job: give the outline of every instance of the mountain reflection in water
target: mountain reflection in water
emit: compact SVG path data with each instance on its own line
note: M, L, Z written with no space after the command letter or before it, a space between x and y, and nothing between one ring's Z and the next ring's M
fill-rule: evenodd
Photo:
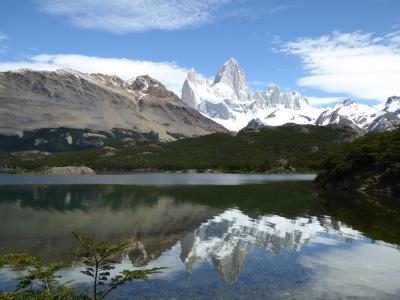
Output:
M400 270L400 265L393 262L400 261L399 240L400 235L398 211L377 209L366 205L356 208L357 204L344 198L336 205L324 204L327 196L320 196L309 182L286 182L261 185L140 187L107 185L87 186L0 186L0 216L2 223L0 230L0 254L12 252L26 252L49 262L59 261L72 262L71 251L77 246L67 233L71 228L104 239L131 241L132 249L117 268L165 266L166 271L156 276L145 285L136 281L123 287L115 294L116 299L123 299L134 290L139 297L215 298L252 298L262 298L268 295L272 298L282 298L288 293L298 298L385 297L389 299L399 297L400 287L393 279L384 279ZM76 282L85 282L85 278L74 268L64 273L65 280L72 279ZM2 271L0 275L0 288L12 287L12 274ZM358 271L364 274L363 281L351 283ZM310 286L317 281L319 286ZM346 278L346 282L339 279Z
M260 216L255 220L235 209L229 209L205 223L193 232L186 235L181 241L182 252L180 257L190 272L198 260L206 261L212 264L216 270L230 282L236 281L244 266L245 260L253 246L277 255L284 249L298 251L303 246L325 233L329 233L344 238L348 241L356 240L361 237L360 233L327 217L302 217L290 219L276 215Z

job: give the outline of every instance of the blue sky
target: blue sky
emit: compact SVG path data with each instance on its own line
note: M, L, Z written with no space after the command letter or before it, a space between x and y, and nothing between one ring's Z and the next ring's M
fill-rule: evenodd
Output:
M1 0L0 5L0 70L24 67L51 69L62 67L71 67L86 72L97 72L114 73L126 79L145 73L152 75L177 92L188 69L192 67L205 77L213 77L219 66L231 57L235 57L243 68L253 89L265 89L269 83L275 83L288 90L298 90L318 104L330 102L338 98L350 97L372 104L396 94L400 95L400 1L396 0L257 0L112 0Z

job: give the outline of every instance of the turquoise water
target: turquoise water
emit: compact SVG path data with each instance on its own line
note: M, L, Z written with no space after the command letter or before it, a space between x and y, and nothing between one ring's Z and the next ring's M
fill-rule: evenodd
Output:
M118 270L161 266L167 269L145 282L138 281L126 284L113 291L109 299L342 299L348 298L373 299L400 299L400 224L398 210L394 205L389 208L363 203L358 199L341 195L322 195L313 187L310 174L294 176L201 174L137 174L69 177L24 176L0 175L0 254L12 252L26 252L48 262L61 261L72 264L71 251L77 246L67 232L72 229L104 239L130 241L134 246L117 267ZM88 282L75 266L62 273L62 279L84 287ZM15 286L15 273L3 269L0 273L0 290L12 290Z

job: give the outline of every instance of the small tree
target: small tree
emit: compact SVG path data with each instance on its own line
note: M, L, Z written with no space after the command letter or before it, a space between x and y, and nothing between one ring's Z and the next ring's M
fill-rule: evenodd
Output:
M80 248L72 253L76 258L86 266L82 273L92 278L93 282L92 291L90 295L76 294L75 290L64 285L60 284L58 280L61 276L56 274L62 269L68 267L62 263L53 263L46 266L38 259L26 254L7 254L0 257L0 269L6 267L22 271L21 275L18 279L17 288L15 292L7 293L0 291L0 299L16 299L31 300L35 299L56 300L74 300L78 299L83 300L92 299L94 300L103 299L114 289L128 281L140 279L146 280L150 274L160 273L163 268L158 268L138 270L124 270L112 277L110 271L115 269L115 264L121 261L123 255L128 249L129 244L125 242L112 243L107 241L98 241L88 236L82 235L75 231L71 231L71 235L79 242Z
M14 293L10 294L10 299L66 299L73 295L71 290L60 285L57 280L60 276L56 273L67 266L61 263L53 263L45 267L40 260L27 254L7 254L0 257L0 268L8 267L17 270L24 271L23 275L18 278L18 282L16 292L23 290L22 294L16 294Z
M115 269L115 264L121 261L123 255L128 249L129 244L125 242L112 243L108 241L98 241L88 236L82 235L75 231L71 231L71 235L79 242L81 248L73 252L73 254L77 260L81 262L85 265L85 269L81 272L93 279L93 284L91 296L94 300L103 299L114 289L128 281L140 279L146 280L150 274L160 273L163 268L156 268L141 270L124 270L113 277L110 272L111 270Z

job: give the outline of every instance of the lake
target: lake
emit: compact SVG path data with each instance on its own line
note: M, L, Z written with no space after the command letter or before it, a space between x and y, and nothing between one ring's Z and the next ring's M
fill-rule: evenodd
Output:
M128 283L113 291L108 299L348 299L400 299L400 210L395 204L379 205L351 195L323 194L312 185L313 175L161 174L132 174L127 175L66 176L16 175L0 175L0 254L12 252L25 252L38 257L46 262L73 262L71 252L77 245L68 233L71 229L103 239L131 241L135 246L116 267L120 270L128 268L167 267L162 273L155 275L147 282L137 281ZM62 273L62 280L85 286L88 282L75 266ZM0 273L0 290L11 290L15 289L15 272L3 269Z

